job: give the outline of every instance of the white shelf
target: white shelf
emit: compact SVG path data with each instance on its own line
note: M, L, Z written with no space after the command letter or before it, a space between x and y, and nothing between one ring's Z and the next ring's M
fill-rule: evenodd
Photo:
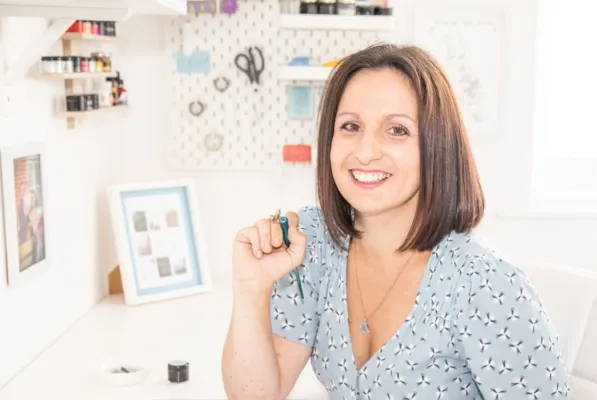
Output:
M330 30L346 30L369 31L390 31L395 29L396 25L396 21L394 16L371 15L356 15L352 16L336 15L319 15L297 14L281 14L279 24L279 28L290 29Z
M59 73L37 74L33 75L34 78L39 79L55 79L59 80L74 79L88 79L103 78L116 77L118 73L114 72L83 72L79 73Z
M280 66L278 70L278 80L290 80L313 81L326 81L332 71L332 67L314 66Z
M100 35L81 33L70 32L66 32L62 37L63 40L69 40L92 41L97 41L110 43L117 42L121 39L119 37L111 36Z
M58 117L77 118L86 117L88 116L101 114L121 112L126 112L130 111L130 106L126 105L116 105L118 106L103 107L96 109L84 111L62 111L58 113Z

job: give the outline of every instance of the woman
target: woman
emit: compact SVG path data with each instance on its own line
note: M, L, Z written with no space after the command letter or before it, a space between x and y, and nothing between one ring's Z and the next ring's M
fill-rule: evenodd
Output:
M230 399L285 399L309 358L316 374L333 399L507 399L572 398L567 373L560 354L558 337L545 311L522 271L493 253L473 236L472 231L481 221L484 210L484 197L459 108L446 74L429 54L418 48L376 45L347 57L335 70L326 87L320 115L317 180L320 208L306 207L297 214L288 212L290 247L284 247L278 222L265 218L238 233L233 247L234 304L223 356L223 380ZM290 271L298 265L305 299L300 294Z

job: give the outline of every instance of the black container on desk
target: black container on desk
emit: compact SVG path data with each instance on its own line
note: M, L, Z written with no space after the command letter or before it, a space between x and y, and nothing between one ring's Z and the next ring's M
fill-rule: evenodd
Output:
M189 380L189 363L185 361L173 361L168 364L168 381L174 383L181 383Z

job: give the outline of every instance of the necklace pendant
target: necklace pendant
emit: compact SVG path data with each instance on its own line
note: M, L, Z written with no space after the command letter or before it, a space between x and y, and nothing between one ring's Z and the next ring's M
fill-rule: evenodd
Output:
M365 333L369 333L370 331L369 327L365 318L361 323L360 326L361 331L363 331Z

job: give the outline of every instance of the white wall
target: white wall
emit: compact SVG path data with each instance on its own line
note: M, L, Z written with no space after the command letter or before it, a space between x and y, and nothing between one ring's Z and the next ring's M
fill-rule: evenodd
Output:
M39 81L28 79L15 84L11 91L15 94L13 112L8 118L0 119L0 145L5 146L32 141L44 141L47 146L47 171L49 190L45 205L51 223L46 234L52 245L48 250L52 265L51 269L27 286L14 289L0 288L0 386L37 354L54 338L99 300L103 293L99 284L99 274L97 256L99 250L96 225L96 192L98 188L98 176L105 167L100 164L108 158L108 153L97 150L103 147L103 126L86 128L71 132L66 130L66 121L53 116L53 103L63 92L63 83ZM18 54L45 26L44 20L4 20L1 40L4 44L8 61Z
M32 94L19 99L19 115L2 123L0 140L25 140L35 136L47 140L53 160L50 164L52 186L48 208L61 223L52 227L55 243L53 269L25 290L5 292L0 297L0 386L99 299L105 289L104 274L117 263L110 229L109 216L104 192L107 184L183 176L196 178L199 191L199 206L203 219L209 253L210 266L215 279L226 279L230 273L230 252L233 236L238 228L272 212L277 208L290 209L315 202L313 174L308 171L286 172L282 174L227 172L169 172L165 167L164 132L168 125L161 95L164 91L162 70L164 59L162 38L158 34L159 19L154 17L136 18L120 27L128 41L116 51L115 62L123 74L133 108L130 117L112 121L108 117L77 131L65 131L65 121L52 117L49 107L50 100L61 93L60 83L26 81L19 89L29 89ZM597 219L497 218L496 212L513 198L531 182L520 179L521 171L530 166L530 91L528 75L532 66L532 42L523 40L532 26L532 15L523 13L512 19L514 43L511 56L518 62L511 64L510 78L505 84L508 91L509 116L501 134L490 142L475 142L474 146L488 200L488 211L481 231L493 244L516 261L551 262L570 264L597 270L597 264L588 251L597 240ZM597 347L585 347L579 362L589 378L590 361ZM23 29L3 39L12 46L21 46ZM37 118L24 117L28 110L36 112ZM593 336L597 333L597 315L595 315Z

